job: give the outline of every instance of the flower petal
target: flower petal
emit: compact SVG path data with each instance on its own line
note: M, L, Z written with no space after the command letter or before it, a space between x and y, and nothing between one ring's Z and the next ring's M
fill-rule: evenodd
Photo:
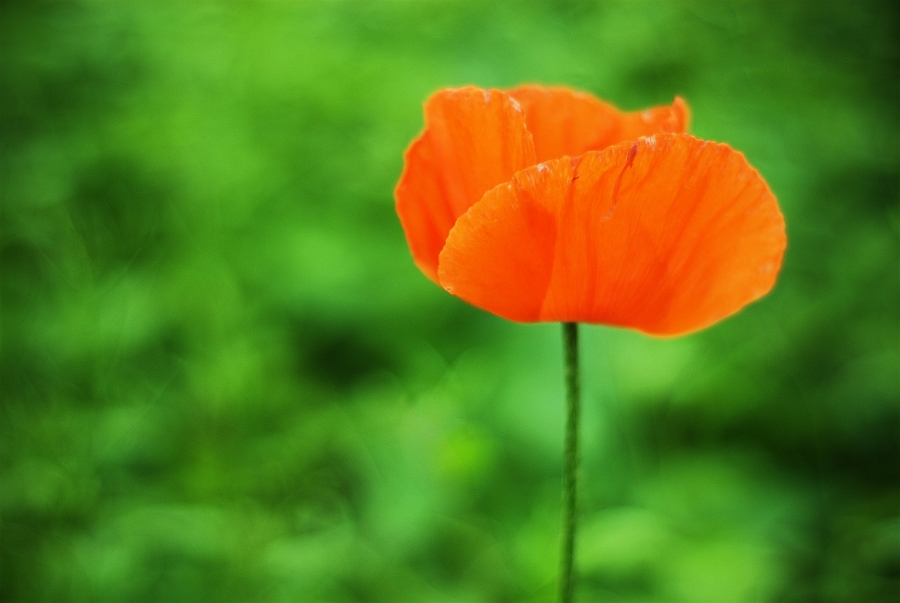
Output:
M783 217L767 184L743 156L726 145L702 141L685 134L662 134L572 158L566 157L522 170L508 183L494 188L460 218L450 234L440 258L440 282L448 291L481 308L515 321L573 321L623 326L658 335L679 335L713 324L768 292L775 282L786 244Z
M428 277L437 282L438 256L456 219L493 187L510 179L515 172L535 163L532 139L525 127L523 112L517 103L503 91L469 87L442 90L430 97L425 105L425 129L406 151L404 169L395 191L396 208L415 262Z
M684 132L688 127L689 111L685 102L677 96L671 106L662 106L642 111L630 113L623 112L613 106L587 94L560 87L545 87L534 85L526 85L510 90L509 94L520 103L526 115L526 124L534 139L537 162L541 162L567 156L578 156L589 150L600 150L614 144L642 136L665 132Z

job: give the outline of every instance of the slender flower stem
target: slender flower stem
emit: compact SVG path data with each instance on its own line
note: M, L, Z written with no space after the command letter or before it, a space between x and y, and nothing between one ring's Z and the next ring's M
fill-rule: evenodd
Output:
M577 469L578 461L578 433L580 409L580 390L578 356L578 323L563 323L563 331L565 362L565 375L567 399L567 415L564 450L564 477L563 498L564 516L562 557L560 587L560 602L565 603L572 603L574 595L573 561L575 540L576 518Z

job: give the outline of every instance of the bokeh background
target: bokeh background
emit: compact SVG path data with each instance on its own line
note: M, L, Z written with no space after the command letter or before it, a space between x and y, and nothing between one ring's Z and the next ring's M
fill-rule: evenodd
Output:
M696 136L729 143L746 154L775 190L787 219L790 249L774 293L706 332L668 341L601 327L582 328L584 385L579 601L750 603L874 603L900 600L900 36L900 19L892 1L560 2L4 2L0 11L0 138L2 142L2 418L0 422L0 600L19 602L541 602L555 600L559 545L563 396L559 325L515 325L467 306L434 286L414 268L392 207L405 147L422 126L421 103L436 88L471 83L493 88L535 82L580 87L629 110L687 98Z

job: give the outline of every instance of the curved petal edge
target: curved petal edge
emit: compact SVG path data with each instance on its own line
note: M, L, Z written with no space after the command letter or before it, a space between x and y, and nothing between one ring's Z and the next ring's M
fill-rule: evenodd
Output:
M525 126L524 114L518 103L503 91L468 87L440 90L425 102L425 129L405 152L403 171L394 192L396 209L416 265L430 278L437 282L438 257L448 234L459 216L463 214L491 188L510 179L514 173L535 162L532 138Z
M677 96L671 105L656 106L642 111L625 112L586 93L576 91L563 87L547 87L536 85L522 85L507 92L521 104L526 116L526 126L533 136L537 161L542 162L566 156L577 156L591 150L601 150L612 145L659 133L676 133L685 132L689 124L690 112L684 100Z

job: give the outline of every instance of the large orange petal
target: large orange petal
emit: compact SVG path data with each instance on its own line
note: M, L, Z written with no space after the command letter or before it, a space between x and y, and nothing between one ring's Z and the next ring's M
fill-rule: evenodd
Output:
M534 85L526 85L510 90L509 94L520 103L526 115L526 124L534 139L537 162L542 162L566 156L578 156L589 150L599 150L615 144L642 136L665 132L684 132L688 127L689 111L685 102L677 97L671 106L662 106L638 112L626 113L588 94L561 87L545 87Z
M404 169L395 191L396 208L415 262L430 279L437 281L438 257L448 234L458 217L495 185L509 180L516 171L535 163L532 139L525 127L524 115L518 104L504 92L497 90L486 90L470 87L442 90L430 97L425 105L425 129L406 151Z
M726 145L702 141L685 134L661 134L573 158L568 157L530 167L516 174L511 182L492 189L461 218L450 233L440 258L439 279L448 291L481 308L515 321L573 321L623 326L658 335L677 335L703 328L731 314L768 292L775 282L786 243L783 218L770 188L742 155Z

